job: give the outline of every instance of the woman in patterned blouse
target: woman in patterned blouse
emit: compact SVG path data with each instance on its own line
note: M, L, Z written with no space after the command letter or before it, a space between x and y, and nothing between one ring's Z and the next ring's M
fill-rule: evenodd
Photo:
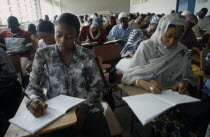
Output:
M56 44L41 49L36 53L33 64L33 69L30 76L30 82L26 90L27 93L33 100L32 104L29 100L26 100L27 107L33 115L37 117L42 116L45 112L47 106L44 101L43 91L41 87L40 82L44 72L47 71L47 77L44 79L48 82L48 86L46 98L49 99L53 98L61 94L81 98L85 98L86 102L79 106L76 111L78 119L77 125L69 130L69 128L65 129L62 129L62 135L65 136L70 136L78 134L74 132L77 130L80 134L81 130L85 132L86 136L97 137L109 137L110 135L108 127L104 116L103 116L101 103L103 84L102 80L100 77L96 63L93 55L91 51L85 48L76 45L75 42L79 35L80 24L78 19L75 15L68 13L62 13L57 19L55 23L55 38ZM58 133L54 132L49 135L46 136L62 136Z

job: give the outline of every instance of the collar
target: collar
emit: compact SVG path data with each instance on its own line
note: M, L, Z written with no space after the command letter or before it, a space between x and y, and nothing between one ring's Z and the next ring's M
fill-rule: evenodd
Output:
M54 56L56 60L57 58L57 61L61 61L61 53L59 49L55 43L55 51L53 56ZM76 57L78 54L77 48L74 44L72 47L72 51L73 57L73 59L75 55Z
M131 29L131 25L130 27L129 23L127 29L124 29L120 23L119 25L119 29L123 30L127 30Z
M18 28L18 33L12 33L10 29L9 28L9 33L14 36L15 35L17 35L21 33L22 31L22 29Z

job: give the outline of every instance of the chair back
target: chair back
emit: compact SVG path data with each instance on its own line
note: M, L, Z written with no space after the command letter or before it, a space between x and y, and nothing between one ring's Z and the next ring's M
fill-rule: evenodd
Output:
M115 60L120 58L120 49L119 45L102 45L104 46L99 46L93 47L93 52L95 56L98 56L102 58L104 64L104 62L108 63L106 62L111 62Z

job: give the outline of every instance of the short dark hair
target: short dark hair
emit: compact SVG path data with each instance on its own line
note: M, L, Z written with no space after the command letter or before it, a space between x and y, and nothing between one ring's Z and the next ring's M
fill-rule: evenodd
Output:
M202 11L206 13L208 12L208 9L207 8L203 8L199 11Z
M29 24L28 26L28 30L30 34L35 34L36 32L36 26L33 24Z
M63 23L66 24L73 26L76 30L77 36L79 34L80 30L80 23L78 18L74 14L68 13L64 13L59 16L58 17L55 22L55 25Z
M8 24L13 24L19 26L20 26L19 22L17 18L13 16L9 16L7 20Z
M50 33L54 32L54 24L52 22L48 21L43 21L39 23L37 27L37 31L40 32L45 32Z

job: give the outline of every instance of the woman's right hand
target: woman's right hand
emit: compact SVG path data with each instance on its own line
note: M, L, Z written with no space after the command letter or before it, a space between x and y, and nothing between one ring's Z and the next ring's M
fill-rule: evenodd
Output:
M39 117L45 114L46 110L46 109L48 105L43 102L40 100L37 99L32 102L30 104L28 108L32 114L36 117Z
M162 88L155 80L150 80L152 81L148 82L147 89L148 90L153 93L156 94L160 94L161 93L163 89Z

